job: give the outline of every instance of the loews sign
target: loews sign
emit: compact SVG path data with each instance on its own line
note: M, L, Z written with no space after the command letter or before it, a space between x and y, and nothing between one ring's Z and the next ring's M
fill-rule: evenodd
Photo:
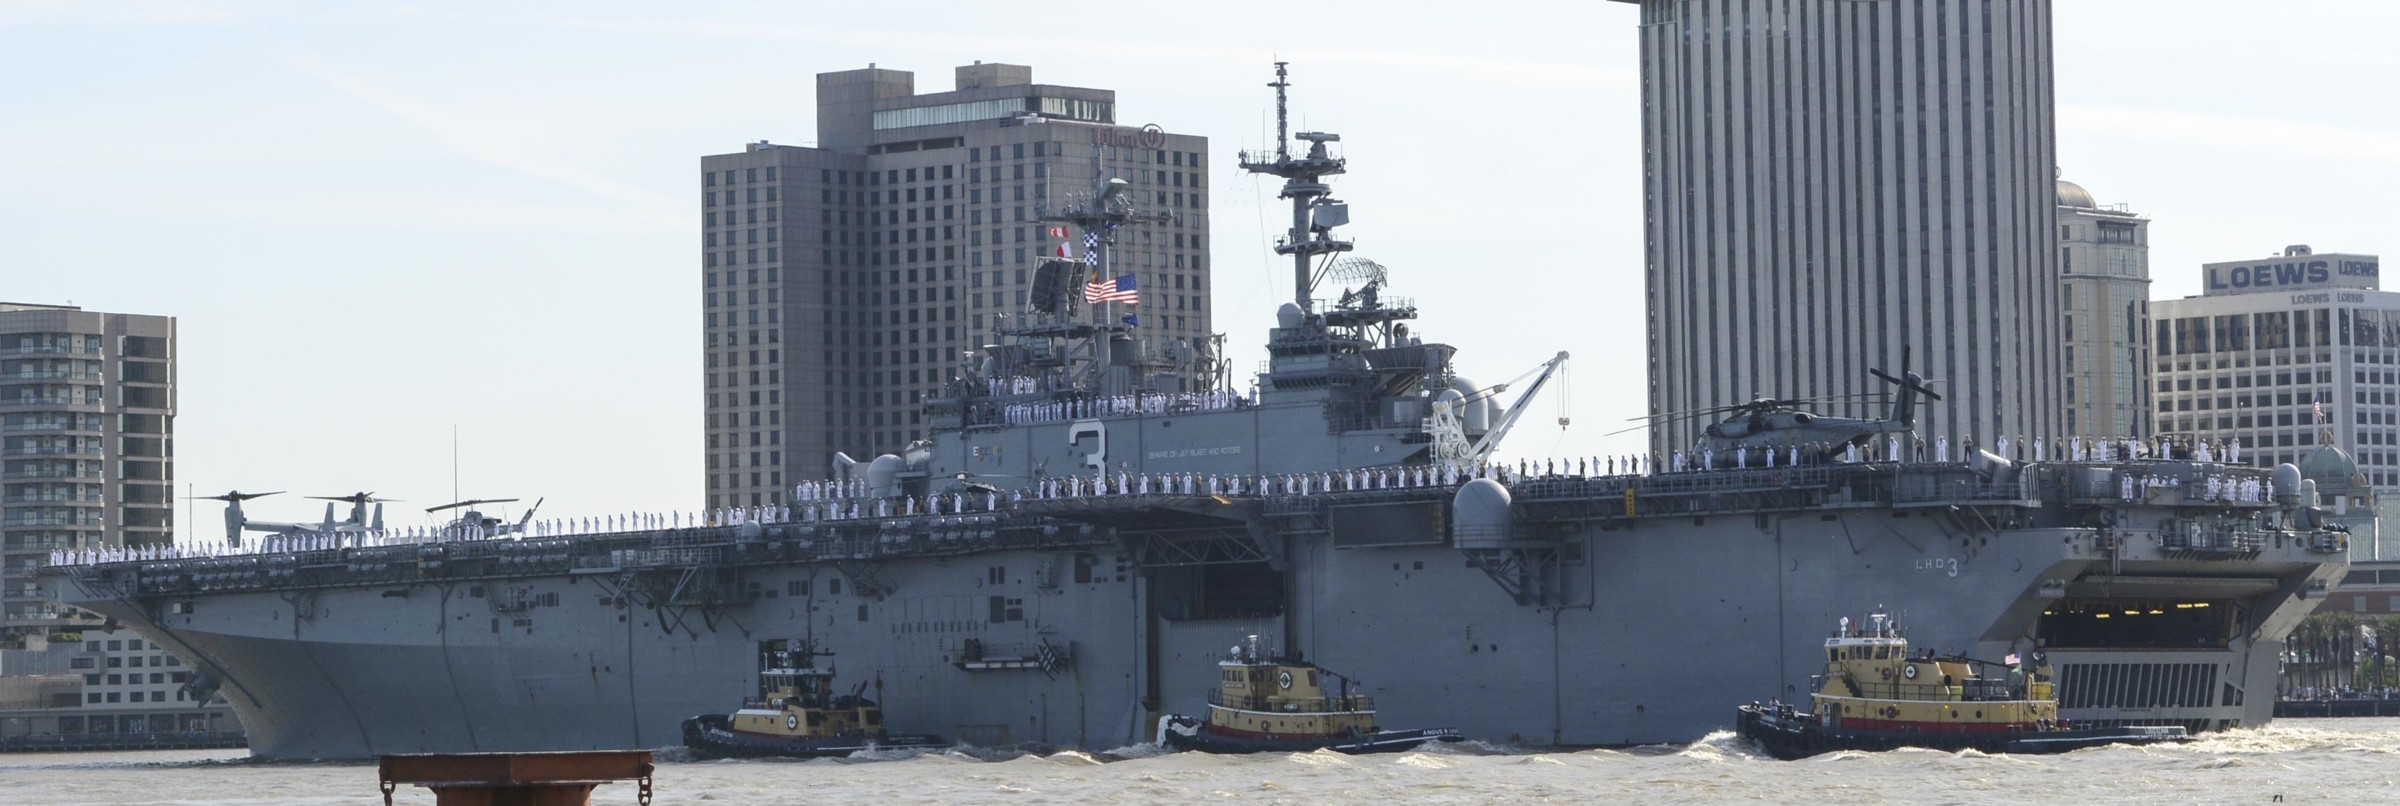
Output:
M2316 287L2374 289L2379 288L2379 262L2375 256L2326 254L2290 256L2260 260L2205 264L2203 268L2204 295L2234 294Z

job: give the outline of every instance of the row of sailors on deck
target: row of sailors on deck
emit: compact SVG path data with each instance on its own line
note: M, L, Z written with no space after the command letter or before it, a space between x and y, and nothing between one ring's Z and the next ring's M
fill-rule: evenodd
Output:
M2203 479L2202 501L2209 502L2245 503L2255 504L2266 503L2272 491L2266 481L2256 477L2228 477L2210 473ZM2184 480L2178 477L2149 475L2139 476L2125 474L2120 477L2120 495L2123 500L2130 501L2146 499L2153 489L2178 488L2184 486Z
M835 480L802 482L794 487L794 500L805 502L842 498L857 498L866 497L869 493L867 482L861 478L847 481Z
M1677 450L1668 457L1673 472L1724 467L1736 469L1786 467L1815 462L1834 454L1834 444L1840 444L1839 457L1843 463L1896 460L1953 462L1952 444L1946 435L1928 442L1918 437L1905 442L1896 432L1879 441L1776 446L1737 446L1721 453L1713 446L1704 446L1689 453ZM2241 447L2239 440L2184 442L2167 437L2090 439L2078 436L2053 444L2038 436L2028 441L2003 436L1997 441L1996 454L2011 461L2052 459L2081 462L2128 461L2150 457L2184 456L2199 462L2240 463ZM1970 438L1961 441L1957 457L1962 462L1977 449L1974 440ZM2018 449L2029 449L2029 454L2020 454Z
M1111 476L1046 478L1030 490L1035 499L1123 495L1177 494L1186 495L1307 495L1320 492L1452 486L1474 477L1508 477L1508 469L1487 466L1472 472L1454 468L1416 465L1409 466L1261 475L1227 475L1191 473L1133 474L1121 471ZM1012 494L1012 501L1023 500L1024 492Z
M1012 425L1138 414L1162 414L1175 411L1232 409L1244 405L1244 399L1230 390L1211 390L1203 392L1157 393L1095 397L1013 404L1003 406L1000 412L1002 422Z
M2242 447L2238 438L2227 440L2190 440L2161 436L2147 438L2071 436L2065 440L2050 442L2038 437L2027 440L2021 435L2013 440L2004 434L1997 441L1996 454L2014 461L2046 461L2059 460L2083 462L2126 461L2155 457L2182 457L2201 462L2240 463Z

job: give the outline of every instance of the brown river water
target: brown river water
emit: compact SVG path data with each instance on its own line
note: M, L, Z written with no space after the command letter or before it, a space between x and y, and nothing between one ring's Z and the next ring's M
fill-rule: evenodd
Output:
M1465 743L1418 752L1356 758L1330 753L1213 756L1136 747L1098 754L1064 752L1045 755L976 749L808 761L694 761L679 749L661 750L655 786L657 804L956 803L960 804L1155 803L1363 804L1686 803L1756 802L1866 804L2349 804L2400 803L2400 719L2283 720L2264 728L2212 734L2186 745L2100 748L2055 756L2016 756L1905 750L1886 753L1842 753L1794 762L1775 761L1721 732L1688 746L1553 752ZM373 763L258 763L235 751L0 755L0 804L190 804L381 804ZM635 804L631 783L601 787L594 804ZM433 804L430 790L403 787L395 803Z

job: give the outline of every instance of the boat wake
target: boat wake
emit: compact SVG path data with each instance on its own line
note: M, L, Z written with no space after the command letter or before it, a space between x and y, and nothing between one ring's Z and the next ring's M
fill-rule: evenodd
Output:
M2186 752L2249 756L2272 754L2361 754L2381 756L2400 755L2400 731L2331 730L2304 724L2292 724L2299 720L2284 720L2261 727L2233 729L2202 734L2193 741L2175 748Z
M1169 754L1175 752L1155 743L1143 742L1098 752L1094 756L1102 760L1111 762L1150 758Z
M1732 730L1716 730L1690 744L1663 754L1694 760L1712 762L1727 762L1770 759L1752 743L1743 739Z

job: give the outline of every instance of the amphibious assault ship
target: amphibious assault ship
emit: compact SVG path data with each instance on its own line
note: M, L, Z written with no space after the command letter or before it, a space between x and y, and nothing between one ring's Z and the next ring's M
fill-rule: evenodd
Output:
M795 639L840 646L850 673L891 683L886 718L972 744L1116 747L1150 739L1162 714L1202 712L1221 651L1253 634L1346 672L1385 709L1476 738L1547 746L1687 742L1731 723L1724 704L1775 692L1793 700L1823 663L1821 627L1868 601L1906 612L1919 645L1985 658L2041 650L2056 668L2061 714L2081 724L2176 724L2200 731L2267 721L2282 637L2346 566L2347 535L2326 528L2296 470L2083 450L2073 458L1897 449L1913 411L1896 403L1888 419L1837 421L1771 399L1738 406L1695 461L1492 465L1492 450L1518 413L1454 370L1455 349L1411 332L1414 306L1384 293L1385 274L1332 235L1349 217L1325 180L1346 170L1333 135L1279 126L1275 149L1242 156L1242 168L1283 178L1296 296L1281 308L1254 391L1233 389L1215 355L1189 346L1153 359L1112 318L1051 293L958 372L924 440L797 488L791 507L564 532L558 528L327 535L244 551L62 556L46 574L63 598L176 651L235 704L259 757L320 758L398 753L643 748L676 744L681 722L751 690L764 647ZM1098 236L1102 277L1108 243L1145 216L1104 186L1055 216ZM1316 299L1320 279L1352 284L1339 298ZM1922 379L1901 373L1902 402Z

